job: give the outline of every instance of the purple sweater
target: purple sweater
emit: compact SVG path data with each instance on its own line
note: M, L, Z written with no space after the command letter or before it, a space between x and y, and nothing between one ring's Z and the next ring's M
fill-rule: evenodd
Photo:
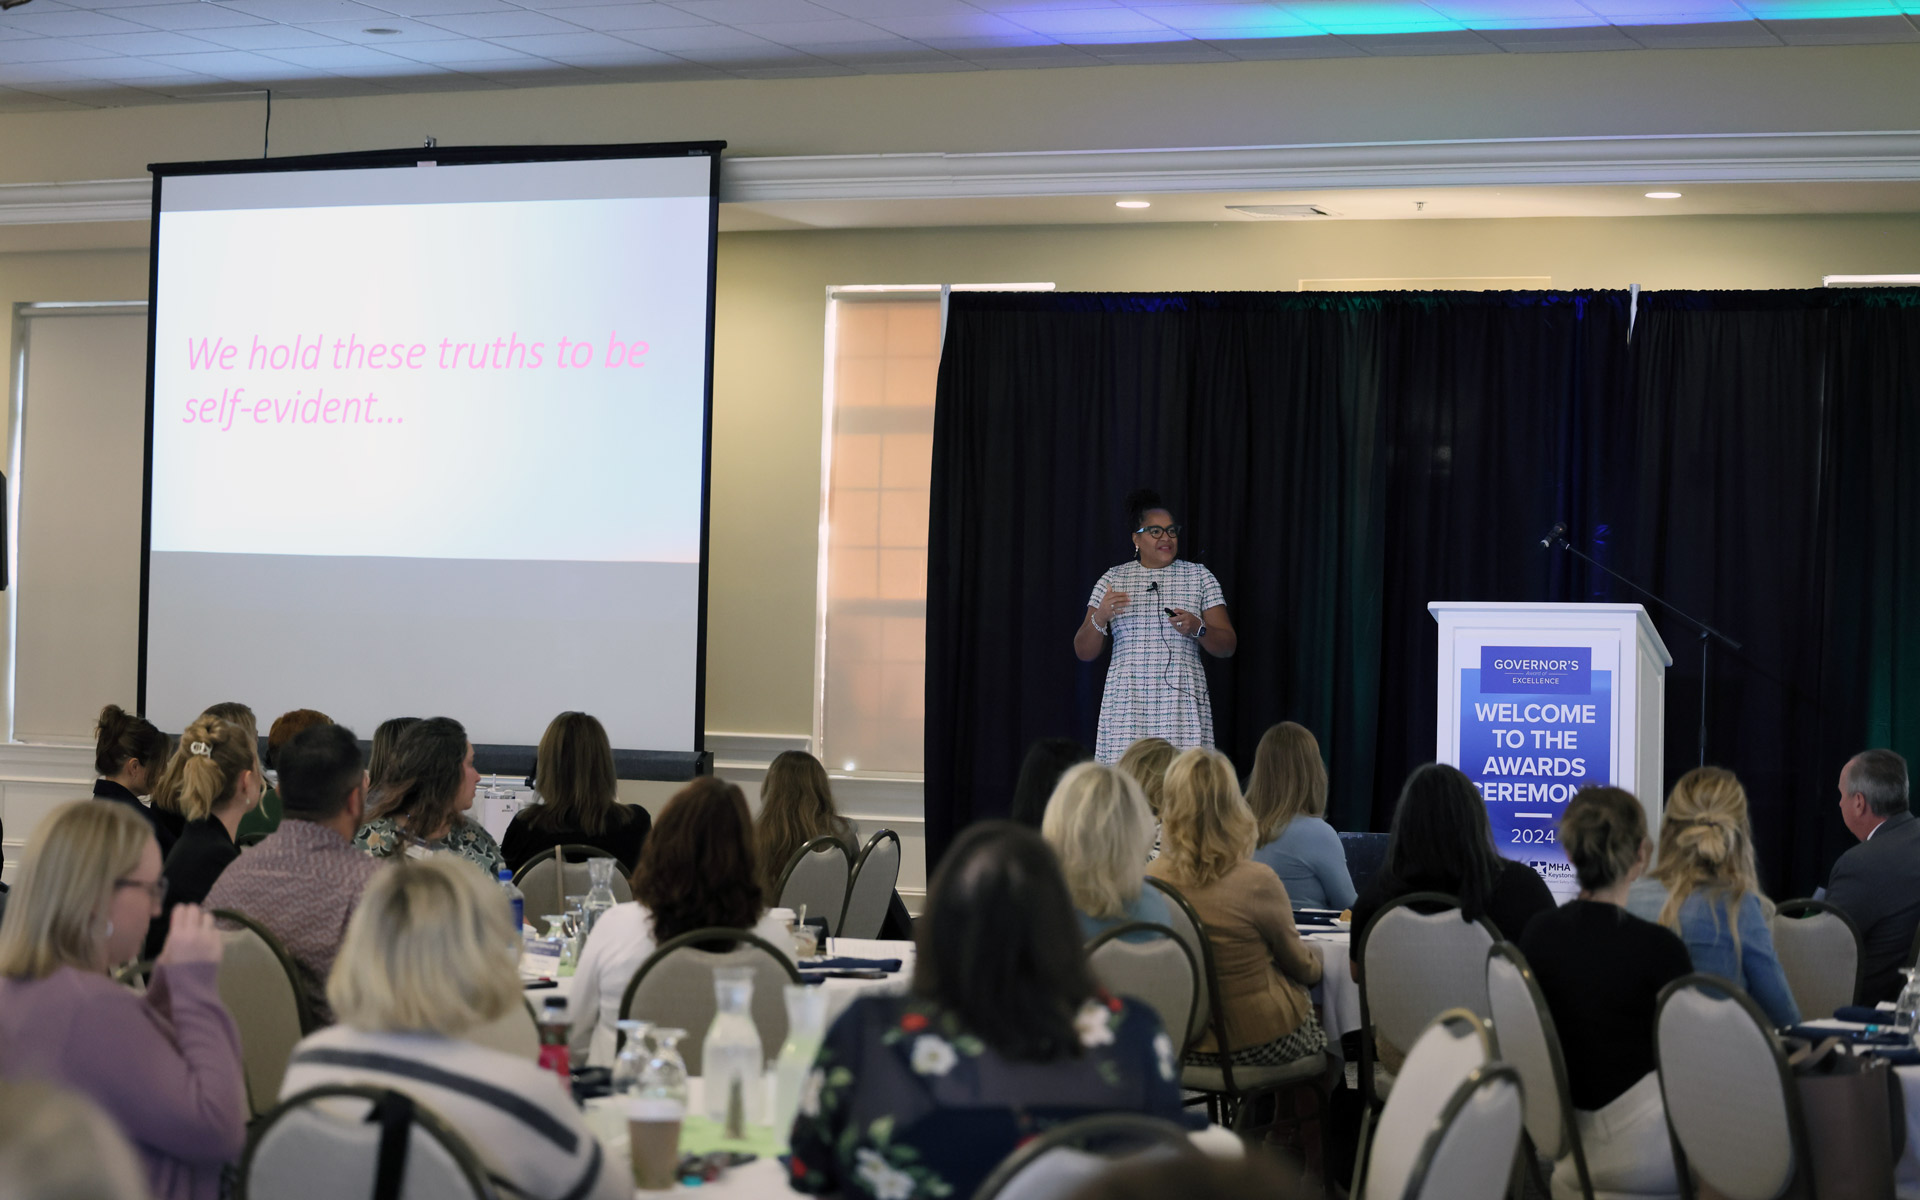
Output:
M214 963L158 967L144 998L100 975L65 967L38 981L0 978L0 1077L41 1079L82 1092L104 1108L139 1150L156 1200L218 1200L221 1165L240 1157L248 1111L236 1025L218 997Z

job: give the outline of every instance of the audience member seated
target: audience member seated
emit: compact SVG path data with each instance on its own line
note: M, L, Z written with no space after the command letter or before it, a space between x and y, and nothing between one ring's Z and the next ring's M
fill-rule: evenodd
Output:
M140 797L147 795L168 761L169 738L149 722L110 704L103 708L97 725L95 767L99 777L93 784L93 797L121 804L139 813L153 831L163 860L178 836L174 825L162 821Z
M400 737L406 730L420 723L422 719L417 717L395 717L382 722L376 729L372 739L367 765L370 795L385 783L394 782L391 773L394 760L394 751Z
M749 930L790 956L791 939L783 922L768 912L754 859L751 819L744 795L738 787L710 775L694 779L667 802L647 839L629 883L636 900L619 904L599 917L580 956L571 993L571 1048L577 1062L584 1056L595 1065L611 1066L615 1055L615 1025L625 990L637 970L660 945L693 930L715 927Z
M1112 927L1127 922L1172 923L1165 898L1158 890L1144 885L1145 856L1153 833L1153 820L1138 784L1120 767L1088 762L1069 768L1048 804L1041 832L1058 857L1085 941ZM1150 940L1151 934L1124 934L1128 940Z
M1086 965L1066 883L1041 837L1022 826L996 821L975 825L959 835L935 874L922 921L911 996L862 996L833 1024L806 1085L792 1134L791 1184L796 1191L862 1200L889 1200L909 1196L970 1197L989 1172L1023 1141L1059 1123L1097 1112L1132 1111L1177 1121L1182 1118L1174 1044L1149 1007L1102 994Z
M345 931L367 885L382 865L352 844L364 809L367 787L355 734L339 725L328 724L306 728L281 746L276 754L284 817L278 829L244 853L220 875L205 899L207 908L237 911L259 923L285 947L303 977L314 1015L325 1024L334 1018L325 998L326 981Z
M1252 860L1257 830L1229 761L1215 751L1198 748L1183 752L1167 770L1162 802L1163 852L1148 868L1148 873L1173 885L1193 905L1210 943L1229 1044L1221 1047L1211 1026L1186 1061L1199 1066L1220 1066L1224 1053L1235 1066L1278 1066L1323 1051L1327 1042L1308 992L1321 979L1322 959L1300 939L1287 891L1270 867Z
M169 770L156 777L150 798L154 816L171 832L176 840L183 835L190 817L185 811L178 795L180 777ZM255 757L257 772L258 744L257 719L249 706L236 702L223 702L209 707L196 719L196 723L211 718L228 722L243 728L250 753Z
M1519 938L1533 917L1555 907L1555 900L1541 877L1527 865L1498 855L1485 807L1473 782L1451 765L1432 763L1417 768L1406 781L1393 816L1385 861L1353 904L1351 959L1357 963L1362 933L1379 910L1399 897L1428 890L1457 897L1464 918L1488 920L1500 938L1511 941Z
M279 749L305 729L332 724L331 717L314 709L298 709L283 714L273 722L268 732L265 765L278 773L278 755ZM283 814L281 798L276 788L269 786L263 794L259 805L243 816L235 839L242 842L269 834L279 827Z
M418 721L399 734L390 760L384 765L385 779L373 782L368 799L367 824L356 834L355 843L377 858L450 853L480 866L491 880L505 864L498 845L484 827L466 815L472 806L479 775L473 765L474 751L461 724L452 718L437 717Z
M1165 771L1179 752L1170 741L1157 737L1147 737L1136 741L1124 752L1117 765L1140 785L1154 820L1153 842L1148 854L1149 861L1159 856L1161 842L1160 809Z
M188 822L174 848L165 858L166 909L178 904L201 904L222 872L241 855L234 836L242 815L257 804L263 791L255 744L243 726L218 718L202 716L182 734L181 741L161 781ZM157 952L160 942L156 936L148 948Z
M760 810L754 824L754 844L763 895L769 903L777 903L781 875L789 861L805 843L819 836L835 836L857 853L859 847L854 826L837 813L825 768L813 755L802 751L783 751L771 761L762 782Z
M1776 1027L1794 1024L1801 1019L1771 939L1770 920L1774 906L1759 891L1745 789L1732 772L1718 767L1698 767L1683 774L1668 797L1662 823L1656 867L1629 891L1628 911L1676 931L1687 946L1694 970L1721 976L1742 985Z
M1644 873L1651 851L1641 806L1631 794L1614 787L1587 786L1576 793L1560 822L1560 842L1577 873L1581 890L1577 898L1533 918L1518 943L1543 993L1560 1042L1589 1178L1596 1193L1677 1198L1679 1190L1656 1068L1654 1025L1657 997L1666 984L1692 970L1687 948L1672 931L1630 915L1624 908L1630 885ZM1551 1186L1555 1200L1578 1200L1582 1192L1570 1153L1556 1164Z
M322 1085L359 1085L399 1090L439 1116L460 1134L493 1176L514 1196L625 1200L633 1194L627 1162L606 1158L562 1081L533 1061L473 1043L462 1036L524 1003L510 947L520 941L502 892L492 883L447 855L387 866L374 878L350 924L328 983L328 998L341 1023L307 1037L294 1048L283 1085L282 1099Z
M1292 721L1270 727L1259 743L1245 797L1258 825L1258 845L1253 859L1271 867L1284 884L1295 908L1342 910L1352 906L1357 896L1338 834L1324 818L1327 803L1328 779L1317 741L1308 729Z
M146 1180L131 1145L102 1110L83 1095L41 1082L0 1082L0 1195L7 1200L149 1200Z
M1086 747L1073 739L1055 737L1037 740L1028 750L1018 775L1010 807L1010 819L1035 831L1040 829L1047 804L1057 784L1069 767L1094 758Z
M1843 822L1860 843L1841 854L1832 869L1825 899L1846 913L1859 929L1862 942L1862 1005L1896 999L1903 984L1898 970L1905 965L1920 921L1920 825L1909 812L1908 775L1904 758L1890 749L1873 749L1854 756L1842 770L1839 782Z
M551 721L539 742L533 783L541 802L518 812L512 819L500 845L506 865L516 872L533 856L563 844L584 844L604 850L620 862L622 872L632 871L652 821L646 808L618 802L616 771L610 741L598 719L582 712L564 712Z
M46 1081L78 1091L101 1106L136 1147L156 1200L218 1200L223 1166L236 1160L244 1146L247 1105L237 1030L215 987L222 944L210 918L193 904L174 907L168 935L144 996L111 980L108 969L135 958L164 893L159 850L147 822L122 805L80 801L58 806L43 819L27 846L19 886L0 926L0 1079Z

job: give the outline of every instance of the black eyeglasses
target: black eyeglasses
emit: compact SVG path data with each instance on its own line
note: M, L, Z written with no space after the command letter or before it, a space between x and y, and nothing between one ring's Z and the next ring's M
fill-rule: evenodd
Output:
M1178 525L1153 525L1137 529L1135 533L1143 533L1152 538L1168 537L1177 539L1182 528Z
M145 890L154 905L164 905L164 900L168 890L168 879L163 876L150 883L127 879L116 880L114 886L116 890L130 888Z

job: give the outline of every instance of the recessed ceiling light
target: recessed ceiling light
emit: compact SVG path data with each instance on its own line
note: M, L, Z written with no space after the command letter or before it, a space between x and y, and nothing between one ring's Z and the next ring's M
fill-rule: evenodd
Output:
M363 28L363 33L374 35L395 35L401 33L398 29L382 27Z
M1145 209L1151 207L1150 202L1142 200L1122 200L1116 202L1116 207L1126 209Z
M1661 200L1667 200L1682 198L1682 193L1675 191L1654 191L1645 193L1646 198Z

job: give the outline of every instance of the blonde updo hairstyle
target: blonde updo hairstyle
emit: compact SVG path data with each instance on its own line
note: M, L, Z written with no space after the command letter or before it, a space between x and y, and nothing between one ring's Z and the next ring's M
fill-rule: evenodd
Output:
M229 809L236 799L243 774L258 770L257 739L251 729L223 718L204 714L186 729L154 791L155 803L163 792L171 808L192 822Z
M1561 844L1575 868L1581 888L1589 892L1607 888L1624 879L1632 869L1647 838L1645 818L1638 800L1630 793L1618 787L1591 785L1579 789L1563 814L1559 828Z
M1139 785L1150 810L1156 819L1159 817L1166 770L1179 752L1171 742L1159 737L1149 737L1137 740L1130 745L1119 760L1117 766L1131 776Z
M1091 762L1075 765L1064 774L1049 800L1041 828L1042 837L1055 851L1077 910L1099 920L1122 917L1141 894L1147 853L1153 841L1153 822L1143 791L1131 776L1116 766Z
M1257 828L1253 814L1245 803L1232 764L1217 751L1196 747L1181 753L1167 769L1162 801L1162 861L1174 883L1201 888L1215 882L1240 862L1249 858L1256 846Z
M101 930L117 881L135 873L153 833L145 818L129 806L81 799L58 806L41 821L27 844L20 873L0 923L0 977L31 981L45 978L63 966L94 972L105 968L105 936Z
M376 873L349 923L326 987L328 1000L341 1022L361 1032L416 1032L455 1037L496 1020L522 1001L515 944L519 941L504 894L464 859L445 855L418 860L401 858Z
M1679 778L1667 800L1659 842L1659 862L1652 875L1667 888L1668 897L1659 917L1660 923L1677 931L1681 907L1695 891L1709 891L1720 900L1738 953L1738 909L1747 892L1759 892L1746 792L1733 772L1717 767L1697 767Z

